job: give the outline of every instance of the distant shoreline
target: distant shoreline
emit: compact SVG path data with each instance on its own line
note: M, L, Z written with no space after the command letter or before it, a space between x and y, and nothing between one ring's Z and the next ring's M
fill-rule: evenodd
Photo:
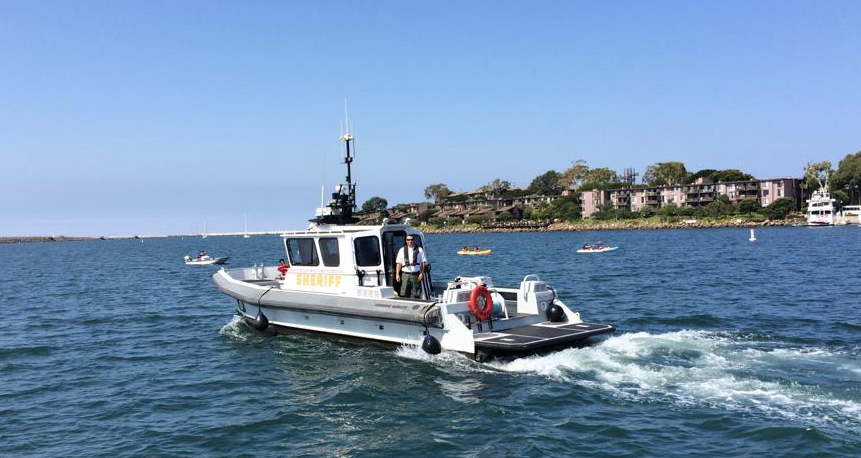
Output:
M483 228L476 226L459 226L447 228L427 228L419 227L424 233L434 234L479 233L510 232L559 232L633 230L684 229L715 228L741 228L805 226L806 222L803 218L797 219L756 221L734 220L708 220L665 222L649 220L620 220L563 222L553 223L543 227L507 227ZM0 236L0 244L63 242L90 241L103 239L99 237L68 236ZM110 237L105 240L126 240L140 238L151 238L146 236L137 237L133 236L125 237ZM172 235L168 236L159 236L156 238L175 237L195 237L195 235Z
M99 238L91 237L65 236L5 236L0 238L0 244L38 243L53 242L60 242L81 241L96 240Z

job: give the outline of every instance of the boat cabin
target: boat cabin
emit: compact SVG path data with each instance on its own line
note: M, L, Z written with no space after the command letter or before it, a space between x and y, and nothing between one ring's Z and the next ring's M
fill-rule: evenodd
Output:
M281 284L281 288L320 292L353 293L359 287L373 287L382 288L379 297L392 297L392 290L400 286L395 284L396 260L397 253L404 246L407 234L415 236L417 246L424 247L424 236L420 231L403 224L376 226L339 226L329 225L317 226L305 231L289 232L282 234L289 269Z

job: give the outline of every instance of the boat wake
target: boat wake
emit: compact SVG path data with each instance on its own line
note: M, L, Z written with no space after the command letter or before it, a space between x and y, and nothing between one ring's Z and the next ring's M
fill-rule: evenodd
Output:
M451 369L457 372L499 372L477 362L466 356L456 352L444 351L437 355L428 355L419 345L401 345L396 350L396 355L405 358L430 363L445 369Z
M237 341L246 341L252 335L251 331L239 315L234 315L230 321L224 325L222 327L219 332L221 335Z
M501 371L537 374L594 389L599 389L636 402L665 400L682 405L703 405L711 407L812 422L836 424L853 429L861 428L861 392L856 388L861 382L861 364L857 356L816 348L778 346L773 342L756 341L733 335L700 331L681 331L662 334L630 333L610 338L591 347L568 349L546 355L528 357L506 362L489 362L490 366Z

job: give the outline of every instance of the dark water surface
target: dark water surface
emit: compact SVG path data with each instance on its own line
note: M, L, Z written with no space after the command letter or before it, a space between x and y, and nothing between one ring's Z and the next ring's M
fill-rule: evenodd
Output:
M536 273L556 286L562 298L588 321L617 324L618 332L587 346L516 360L479 364L459 355L427 356L415 348L388 349L381 346L297 335L272 337L254 333L233 316L231 300L217 291L210 277L217 267L186 267L181 256L203 249L214 255L230 255L230 266L272 263L283 256L277 237L160 239L0 245L0 301L3 319L0 337L0 457L352 456L760 456L861 457L861 227L834 228L762 228L757 243L749 243L747 230L729 229L622 232L449 235L428 235L429 254L437 282L462 274L491 274L497 285L517 285L525 274ZM597 240L622 247L614 253L577 255L574 246ZM454 254L465 243L492 247L491 257L459 257Z

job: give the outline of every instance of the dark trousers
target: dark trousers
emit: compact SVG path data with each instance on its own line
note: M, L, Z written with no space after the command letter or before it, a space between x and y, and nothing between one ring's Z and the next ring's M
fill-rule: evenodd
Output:
M413 273L401 272L401 280L400 297L407 297L420 298L421 292L421 285L418 279L418 273Z

